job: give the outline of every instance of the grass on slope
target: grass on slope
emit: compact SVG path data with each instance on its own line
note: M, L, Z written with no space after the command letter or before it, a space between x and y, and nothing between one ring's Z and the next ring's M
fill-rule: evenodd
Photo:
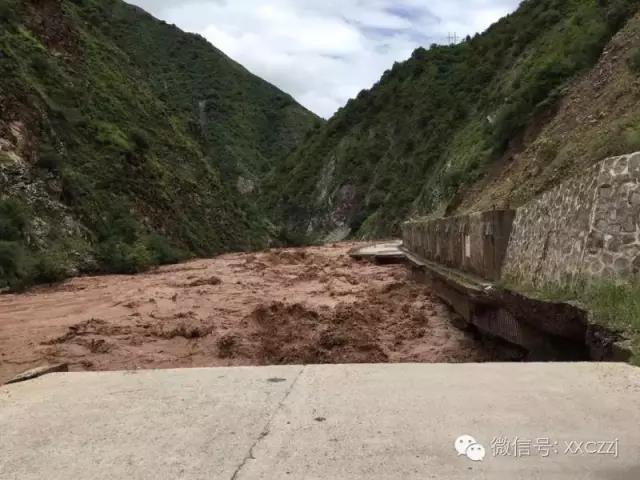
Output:
M629 281L616 281L609 279L600 279L591 281L575 281L570 284L545 284L538 287L515 285L505 285L505 287L521 291L529 295L543 300L565 302L577 302L592 314L593 321L620 333L631 342L631 347L634 354L633 363L640 365L640 278Z

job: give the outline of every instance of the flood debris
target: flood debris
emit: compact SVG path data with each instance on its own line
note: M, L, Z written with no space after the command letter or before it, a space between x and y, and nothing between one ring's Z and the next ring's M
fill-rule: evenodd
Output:
M349 251L358 245L348 243L309 248L276 250L247 254L233 254L161 268L149 273L132 276L108 276L73 279L53 287L40 287L24 294L0 296L0 322L3 332L0 342L0 381L11 378L24 369L41 365L66 363L72 371L130 370L160 368L322 363L432 362L467 362L496 360L496 352L482 344L469 332L461 332L453 326L450 310L423 285L411 281L404 266L359 262L349 257Z

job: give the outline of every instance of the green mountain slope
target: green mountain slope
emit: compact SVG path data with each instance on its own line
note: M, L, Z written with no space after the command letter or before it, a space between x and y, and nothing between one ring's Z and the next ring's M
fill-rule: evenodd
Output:
M428 50L418 49L408 61L393 66L371 90L365 91L351 101L280 166L269 180L271 194L268 201L277 219L286 222L292 233L339 238L347 234L374 237L397 234L399 224L410 215L439 214L452 211L463 203L466 187L480 181L494 168L505 168L504 161L523 148L523 144L552 116L568 87L596 64L605 46L636 12L640 3L636 0L525 0L515 13L503 19L482 34L454 46L433 46Z
M198 36L184 33L119 0L0 0L0 288L52 280L81 271L137 271L155 263L168 262L187 255L207 255L227 250L260 247L268 241L269 229L251 198L263 175L295 147L320 120L278 89L249 73Z
M460 190L449 205L451 211L462 213L471 210L482 210L513 205L520 205L538 194L554 187L569 177L578 176L585 169L607 157L625 154L640 150L640 14L636 14L614 37L607 45L598 62L576 81L567 87L561 98L541 121L531 123L524 132L521 143L517 149L512 149L491 165L489 171L475 182Z

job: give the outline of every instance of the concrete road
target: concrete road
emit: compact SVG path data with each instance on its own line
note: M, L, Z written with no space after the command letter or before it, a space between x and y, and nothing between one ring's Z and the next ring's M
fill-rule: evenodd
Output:
M32 381L0 388L0 480L140 479L164 480L323 479L566 479L640 479L640 370L626 365L598 364L472 364L468 365L372 365L198 369L190 370L54 374ZM475 437L476 445L464 444L459 457L453 443L463 434ZM486 456L483 461L471 461L480 457L483 445Z
M401 262L406 259L406 254L401 249L403 242L402 240L395 240L391 241L373 244L351 250L350 255L355 259L374 260L381 263L388 263Z

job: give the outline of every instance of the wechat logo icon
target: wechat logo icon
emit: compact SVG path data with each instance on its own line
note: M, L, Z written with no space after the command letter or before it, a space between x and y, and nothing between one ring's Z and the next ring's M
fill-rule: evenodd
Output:
M485 448L475 440L475 438L469 435L461 435L455 440L454 447L459 457L460 456L465 455L470 461L479 462L483 461L486 455Z

